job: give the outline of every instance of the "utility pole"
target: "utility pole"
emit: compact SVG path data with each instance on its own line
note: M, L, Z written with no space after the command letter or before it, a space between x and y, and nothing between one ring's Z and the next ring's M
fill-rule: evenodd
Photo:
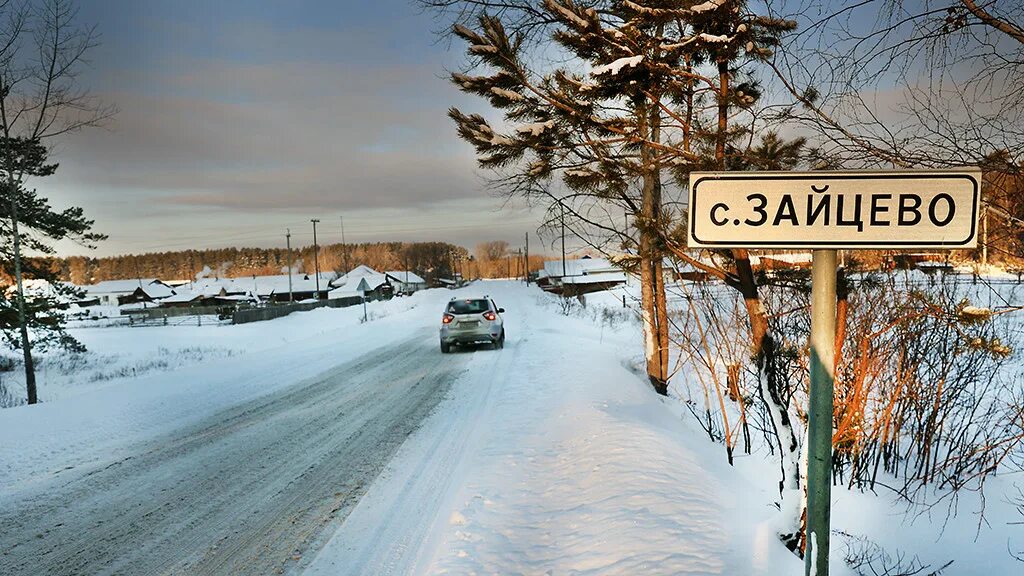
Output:
M564 206L560 201L559 203L561 210L561 243L562 259L563 279L566 275L566 263L565 240L565 215Z
M289 303L294 301L293 295L292 274L292 269L293 265L292 260L292 253L290 243L290 229L286 229L286 240L288 264L288 279L289 299Z
M529 274L529 236L528 232L524 233L525 243L524 267L525 273L524 273L526 285L529 285L530 281Z
M347 243L345 237L345 231L344 227L343 216L339 216L341 224L342 243L343 251L343 258L344 266L346 274L350 271L349 266L348 252Z
M316 292L315 299L319 299L320 295L320 289L319 280L320 272L318 260L318 247L316 233L316 225L320 220L315 218L311 220L313 227L314 256L316 280Z
M38 402L33 358L31 352L31 342L29 336L26 319L24 291L20 249L20 239L18 223L18 198L20 194L19 184L8 179L8 184L11 194L11 216L13 240L15 276L16 282L16 296L18 308L18 316L25 369L27 394L27 404L34 404Z

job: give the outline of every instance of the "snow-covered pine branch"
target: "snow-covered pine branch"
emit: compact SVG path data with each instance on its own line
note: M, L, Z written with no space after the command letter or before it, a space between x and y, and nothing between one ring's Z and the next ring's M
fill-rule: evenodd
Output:
M545 7L555 16L560 20L569 24L573 27L577 29L583 30L595 25L599 25L596 12L593 8L588 8L584 10L580 10L569 0L565 0L564 4L558 0L544 0Z
M591 75L596 77L605 74L616 75L625 67L636 67L644 58L643 54L634 56L620 58L608 64L596 67L591 70Z

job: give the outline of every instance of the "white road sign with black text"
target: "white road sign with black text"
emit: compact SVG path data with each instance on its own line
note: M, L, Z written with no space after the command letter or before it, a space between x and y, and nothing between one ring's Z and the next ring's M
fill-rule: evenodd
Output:
M688 243L690 247L807 248L874 249L971 248L976 247L981 178L980 168L952 171L827 171L805 172L705 172L690 174Z

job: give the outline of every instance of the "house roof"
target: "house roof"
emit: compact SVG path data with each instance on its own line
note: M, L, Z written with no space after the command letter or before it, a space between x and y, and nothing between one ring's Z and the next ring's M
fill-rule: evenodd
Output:
M360 297L363 295L359 292L345 287L341 287L331 290L328 294L328 299L334 299L352 297Z
M161 304L180 303L186 303L195 301L204 297L204 294L186 290L182 290L173 295L161 300Z
M105 294L130 294L140 287L144 287L155 283L163 285L157 278L149 278L147 279L135 279L109 280L90 285L81 286L89 295Z
M581 276L589 273L606 272L621 272L621 269L617 267L606 259L602 258L579 258L581 259L565 260L565 272L563 275L563 262L560 260L552 260L544 262L544 271L547 276L558 278L565 276Z
M29 278L23 280L23 287L26 298L46 298L53 299L60 303L71 303L80 300L73 295L59 291L75 287L65 282L58 282L54 284L44 279L33 279ZM6 288L7 294L14 294L18 288L15 283Z
M161 299L169 297L175 294L175 291L165 284L158 282L143 285L141 288L136 288L136 291L140 290L146 294L150 299Z
M279 275L255 276L232 278L206 278L194 281L188 286L182 287L190 290L207 292L213 290L218 292L222 287L227 294L242 294L251 293L263 297L268 297L273 294L287 294L289 290L289 277L286 273ZM292 292L313 292L317 290L316 274L292 274L291 278ZM321 291L328 290L331 282L335 277L334 273L321 272L319 286Z
M348 285L350 280L354 280L357 285L358 283L358 279L363 277L377 275L384 275L366 265L360 265L348 272L333 279L330 285L337 287Z
M372 268L368 266L364 265L359 265L348 272L346 275L360 276L364 276L370 274L379 274L379 272Z
M426 281L416 274L410 271L387 271L385 274L398 282L405 283L425 283Z
M335 280L332 285L336 287L342 287L350 291L371 291L389 282L386 274L378 273L371 273L356 275L351 272Z
M253 291L260 296L268 296L272 294L287 294L289 290L289 278L287 274L268 276L258 276L250 280L254 283ZM315 292L317 288L316 274L292 274L291 279L291 292ZM333 273L321 273L320 274L319 290L329 290L330 284L337 276Z
M567 276L562 278L561 281L564 284L572 284L577 285L613 282L617 283L626 281L626 274L621 271L617 272L599 272L589 273L577 276Z

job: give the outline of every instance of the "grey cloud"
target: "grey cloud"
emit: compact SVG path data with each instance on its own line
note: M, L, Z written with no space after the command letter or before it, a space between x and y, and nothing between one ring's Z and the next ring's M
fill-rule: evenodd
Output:
M439 71L422 67L377 67L361 64L311 63L282 63L270 65L243 65L218 62L199 62L175 68L189 70L147 84L147 92L121 91L104 95L122 109L110 130L85 132L68 141L61 152L61 181L77 187L144 191L142 200L161 204L206 206L258 211L286 208L361 208L416 205L484 195L473 172L472 151L457 141L444 109L459 95L436 75Z

